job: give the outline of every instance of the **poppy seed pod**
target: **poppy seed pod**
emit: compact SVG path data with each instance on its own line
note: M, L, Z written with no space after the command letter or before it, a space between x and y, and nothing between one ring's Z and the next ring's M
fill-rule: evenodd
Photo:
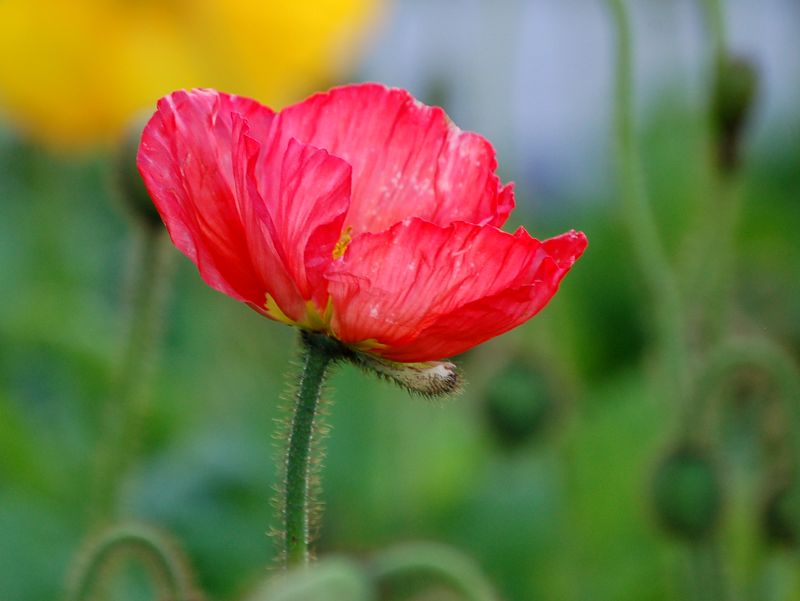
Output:
M751 114L757 91L758 75L754 65L749 61L740 57L726 57L718 62L715 74L711 105L716 151L716 156L719 169L724 172L731 172L737 168L740 160L740 145L743 131Z
M797 545L800 535L800 489L792 480L773 489L766 497L762 511L762 525L766 540L773 545L791 547Z
M721 484L716 470L708 454L699 448L691 445L682 445L669 453L656 469L652 491L652 499L658 521L666 530L680 539L688 541L700 540L709 535L715 528L718 522L722 500Z
M547 376L530 363L519 359L511 362L491 379L484 394L483 411L490 429L496 438L505 446L514 447L524 443L540 435L552 420L558 409L558 399Z

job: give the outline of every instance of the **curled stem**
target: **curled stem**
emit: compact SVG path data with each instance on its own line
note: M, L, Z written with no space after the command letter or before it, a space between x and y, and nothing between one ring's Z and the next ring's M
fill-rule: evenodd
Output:
M141 561L160 592L160 597L174 601L197 601L202 597L195 589L192 578L183 554L173 541L154 528L138 524L122 524L105 531L97 538L90 541L83 553L79 554L79 559L67 585L66 601L87 601L98 584L105 578L116 563L117 559L126 556L138 557Z
M739 340L728 340L708 355L700 370L691 396L685 421L689 428L688 436L698 440L716 432L719 422L721 397L718 393L724 384L745 368L754 368L764 373L778 390L787 414L795 425L800 425L800 373L791 356L773 343L765 339L743 339ZM698 566L700 580L713 588L698 599L724 599L725 581L719 565L719 547L715 540L700 541L698 548L694 549L694 565ZM800 464L800 442L790 434L793 429L786 429L778 443L779 463L770 467L778 470L781 477L785 476L784 470L788 471ZM775 454L774 450L766 449L768 453Z
M379 583L414 574L418 574L434 578L458 594L466 601L495 601L499 599L492 586L472 560L448 547L430 543L409 543L384 552L372 561L371 568L374 579Z
M656 325L667 369L665 376L671 383L670 388L680 395L687 385L686 347L682 304L676 280L664 249L646 193L634 124L632 66L632 41L629 19L625 0L608 0L616 35L617 46L616 56L615 119L616 154L624 216L644 281L656 306Z
M314 440L317 429L316 420L318 416L321 392L329 366L338 358L338 344L323 335L305 332L301 335L303 364L296 396L293 406L285 457L283 489L278 499L282 516L282 555L285 566L308 564L310 558L311 518L315 505L312 477Z
M718 412L717 403L719 402L717 392L723 384L742 369L752 367L765 373L780 391L780 398L786 405L787 414L791 416L793 423L800 425L800 372L791 357L782 348L767 340L754 339L728 340L709 356L698 378L690 406L696 411L687 421L694 424L698 429L698 437L703 432L708 431L708 422L712 420ZM792 436L793 452L796 461L800 459L800 441Z
M119 500L121 480L119 476L129 470L137 456L142 426L149 409L148 393L156 362L155 355L175 257L162 228L142 227L136 230L138 236L134 250L133 278L130 284L131 311L126 334L126 347L106 409L104 435L94 486L94 502L92 506L97 521L110 519L116 511Z

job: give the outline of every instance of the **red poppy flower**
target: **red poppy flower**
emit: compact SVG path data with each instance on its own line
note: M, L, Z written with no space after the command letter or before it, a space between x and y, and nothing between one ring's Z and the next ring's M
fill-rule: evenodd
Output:
M176 246L194 262L206 283L273 319L329 335L354 348L400 362L422 362L454 355L524 323L546 305L586 245L585 235L574 231L540 242L520 228L513 235L500 229L514 205L512 184L502 185L496 173L494 148L481 136L459 130L439 108L424 106L406 92L374 84L344 86L315 96L277 113L252 100L211 90L178 91L160 100L157 111L144 129L137 166Z

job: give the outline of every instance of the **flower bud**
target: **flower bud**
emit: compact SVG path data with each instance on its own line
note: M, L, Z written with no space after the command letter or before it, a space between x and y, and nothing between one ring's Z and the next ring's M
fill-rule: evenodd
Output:
M716 69L711 104L717 163L720 170L725 173L733 172L738 166L740 158L740 149L742 134L752 110L758 86L758 75L753 63L741 57L725 57L719 61Z
M722 502L721 486L717 472L711 460L706 453L696 446L686 444L680 446L668 454L656 469L652 490L654 509L658 520L665 529L680 539L688 541L700 540L709 535L717 525Z
M137 167L137 155L144 122L136 120L127 130L119 145L114 161L114 185L126 211L139 223L146 227L162 227L162 220L147 190Z
M776 487L766 497L762 511L762 525L765 537L768 542L776 546L794 547L800 539L800 488L791 480Z
M380 377L391 381L410 392L419 394L426 397L436 397L453 395L460 392L462 385L462 377L456 365L446 361L434 361L410 363L401 363L385 359L371 353L354 351L349 349L344 349L340 352L342 357L359 367Z
M510 363L491 379L484 394L483 408L487 422L497 439L508 447L515 447L537 436L543 431L557 411L559 403L551 383L546 375L533 364L517 359Z

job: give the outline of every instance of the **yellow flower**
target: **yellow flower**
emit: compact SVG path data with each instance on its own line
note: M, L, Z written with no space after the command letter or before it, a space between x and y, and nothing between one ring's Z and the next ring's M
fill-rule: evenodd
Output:
M116 138L137 111L152 105L154 100L178 88L213 87L251 96L278 108L341 75L354 51L359 36L372 15L377 0L0 0L0 112L38 140L61 147L74 147Z

